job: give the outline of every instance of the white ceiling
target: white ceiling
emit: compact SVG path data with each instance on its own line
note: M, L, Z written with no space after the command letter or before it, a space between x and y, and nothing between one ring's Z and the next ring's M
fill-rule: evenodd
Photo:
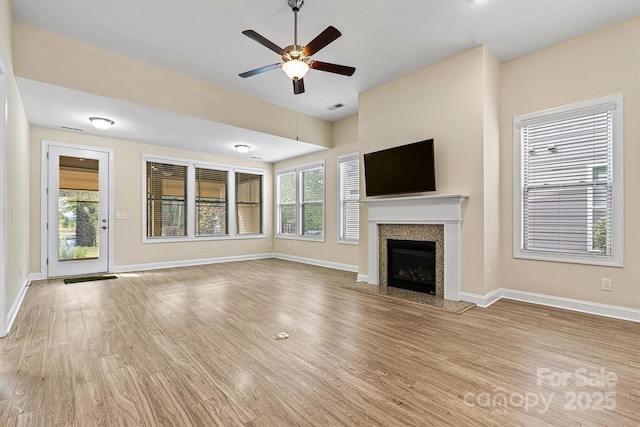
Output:
M105 3L94 0L11 0L16 20L185 74L280 106L329 121L336 121L357 113L360 93L483 43L503 62L640 14L640 0L487 0L483 2L468 0L306 0L298 16L299 43L306 44L330 24L339 29L343 35L312 57L317 60L357 67L355 74L349 77L313 70L305 77L305 94L293 95L292 84L280 69L243 79L239 73L281 61L277 54L240 33L251 28L281 47L293 44L293 15L285 0L111 0ZM231 145L231 138L218 145L207 142L210 129L201 120L183 117L72 91L66 95L66 104L51 105L64 89L22 80L20 84L30 121L35 125L58 128L69 123L72 114L80 114L78 103L94 109L97 115L143 118L156 124L166 119L162 135L167 136L162 144L176 144L187 128L195 146L204 151L219 151ZM108 136L145 142L136 134L113 127ZM252 154L269 161L268 152L283 141L266 141L262 155ZM307 144L300 150L280 153L287 157L294 157L314 148ZM328 107L338 103L345 104L343 108L329 111ZM229 135L240 139L243 129ZM104 104L105 113L98 113Z

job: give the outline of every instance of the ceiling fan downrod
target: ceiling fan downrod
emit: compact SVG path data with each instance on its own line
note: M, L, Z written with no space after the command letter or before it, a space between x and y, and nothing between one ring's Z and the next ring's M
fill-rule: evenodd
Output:
M297 14L300 9L303 5L304 4L304 0L287 0L289 5L294 13L294 42L293 49L298 52L299 48L299 47L297 43Z

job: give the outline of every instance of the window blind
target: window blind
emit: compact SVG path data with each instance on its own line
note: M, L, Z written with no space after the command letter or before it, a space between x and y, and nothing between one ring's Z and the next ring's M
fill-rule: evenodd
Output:
M215 235L228 234L227 229L228 225L227 218L228 209L227 205L228 193L228 171L211 169L196 167L195 170L195 231L196 235Z
M262 201L263 176L258 174L235 172L236 200L236 212L237 234L259 234L263 232Z
M338 202L339 206L339 239L344 240L358 241L359 237L359 160L357 156L353 156L339 160L339 198Z
M147 237L180 236L186 236L187 209L186 205L187 191L187 166L148 161L146 165L147 209Z
M519 123L521 140L522 202L522 250L599 255L610 255L612 244L612 195L614 170L612 166L613 126L612 114L616 104L606 104L556 116L548 116Z

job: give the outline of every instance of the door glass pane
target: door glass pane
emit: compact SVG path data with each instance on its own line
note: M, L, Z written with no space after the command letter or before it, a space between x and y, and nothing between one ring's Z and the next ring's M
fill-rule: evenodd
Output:
M64 261L94 259L98 258L99 241L98 222L99 207L98 176L98 160L84 159L72 157L60 156L59 169L58 230L59 249L58 256L59 261Z

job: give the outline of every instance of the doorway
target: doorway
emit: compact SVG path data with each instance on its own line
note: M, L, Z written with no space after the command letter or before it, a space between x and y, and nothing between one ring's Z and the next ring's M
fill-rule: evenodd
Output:
M112 237L110 229L110 159L112 154L108 151L47 144L47 211L46 226L47 236L46 265L47 277L73 276L103 273L110 270L110 248Z

